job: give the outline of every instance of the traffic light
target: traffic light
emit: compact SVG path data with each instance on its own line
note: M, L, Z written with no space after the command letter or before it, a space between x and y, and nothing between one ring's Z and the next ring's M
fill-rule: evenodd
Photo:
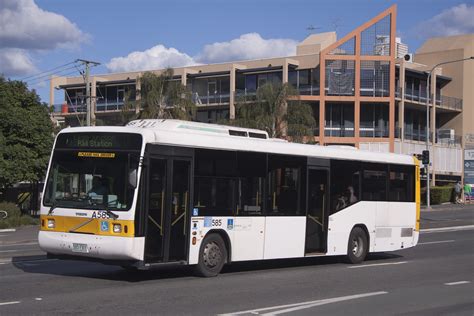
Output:
M422 163L425 165L429 165L430 161L430 154L428 150L423 150L422 153Z

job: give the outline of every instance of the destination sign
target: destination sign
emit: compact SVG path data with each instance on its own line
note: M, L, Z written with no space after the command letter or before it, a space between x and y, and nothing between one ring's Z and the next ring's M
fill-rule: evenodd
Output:
M56 149L117 149L140 150L142 146L142 138L140 134L117 133L99 133L65 133L59 135L56 144Z

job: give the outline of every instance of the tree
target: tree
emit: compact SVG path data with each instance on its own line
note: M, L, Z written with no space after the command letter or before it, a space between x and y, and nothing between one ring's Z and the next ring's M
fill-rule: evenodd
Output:
M46 104L40 102L40 99L34 90L30 91L24 82L6 80L4 77L0 76L0 188L6 188L17 182L24 181L29 181L33 182L40 181L44 177L50 154L53 142L53 126L48 114L48 108Z
M257 89L255 101L238 100L236 106L236 116L235 120L231 120L227 123L237 126L260 129L267 131L271 138L284 138L288 135L294 141L303 141L305 136L312 136L314 128L316 124L311 106L298 100L296 90L288 84L284 84L266 83Z
M191 120L195 117L196 111L196 107L192 99L191 92L186 89L179 81L173 80L173 69L169 68L159 75L151 72L146 72L138 79L141 87L137 94L140 93L140 100L127 101L122 112L122 120L127 122L133 119L172 119ZM139 108L138 113L133 113L131 110Z

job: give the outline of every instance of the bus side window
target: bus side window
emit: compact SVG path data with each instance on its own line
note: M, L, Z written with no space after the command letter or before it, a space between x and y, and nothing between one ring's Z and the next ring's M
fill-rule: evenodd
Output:
M266 215L299 215L303 214L300 199L304 200L303 191L305 190L301 190L301 181L303 170L305 170L305 160L301 157L295 156L273 155L269 155L268 162L267 191Z
M194 208L198 208L200 216L233 216L235 207L235 195L237 183L236 174L237 165L236 156L236 152L201 149L196 149L195 154L195 163L196 167L194 181Z
M414 202L414 167L412 166L390 165L389 180L389 201Z
M388 189L387 184L387 165L372 163L364 163L363 166L362 191L362 199L366 201L386 201Z
M236 215L263 215L263 199L262 201L263 194L266 164L266 154L250 152L237 152L238 171L239 181L237 195L237 206Z
M360 163L356 161L338 160L331 160L331 198L330 202L331 208L331 214L341 210L359 201L360 199Z

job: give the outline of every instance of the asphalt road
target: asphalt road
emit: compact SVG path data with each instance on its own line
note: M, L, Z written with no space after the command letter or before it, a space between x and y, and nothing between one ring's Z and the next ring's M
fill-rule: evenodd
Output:
M32 227L19 229L15 232L0 232L0 315L35 314L156 314L168 315L185 314L199 315L222 314L240 314L245 315L266 314L313 315L317 314L336 315L391 315L395 314L418 315L474 315L474 206L422 212L422 233L418 247L395 252L371 255L365 263L358 265L343 264L339 257L334 257L240 263L226 267L222 274L214 278L196 278L188 267L167 267L151 271L127 272L117 267L85 262L49 260L44 257L36 242L36 228Z

